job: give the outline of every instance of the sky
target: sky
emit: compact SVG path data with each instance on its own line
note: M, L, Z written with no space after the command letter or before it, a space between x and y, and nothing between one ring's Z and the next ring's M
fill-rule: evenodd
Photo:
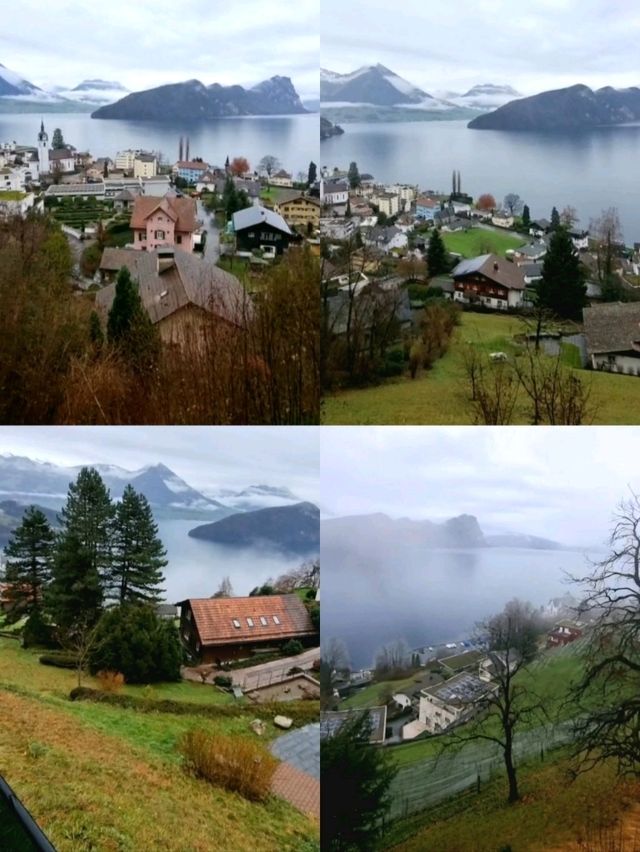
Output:
M514 3L507 0L460 0L454 3L426 3L422 0L406 0L401 4L392 5L386 0L370 0L366 3L346 3L341 0L322 0L321 66L343 74L365 65L381 63L429 93L449 91L462 93L475 84L487 83L511 85L524 95L580 83L596 88L607 85L622 87L640 85L640 70L637 59L640 40L640 6L632 0L536 0L532 3Z
M113 464L131 470L162 462L196 489L216 491L220 488L241 489L250 485L263 484L288 488L301 499L317 503L319 483L319 435L316 427L159 427L16 427L1 426L0 431L0 453L23 456L64 466L100 464Z
M290 77L302 98L318 96L319 18L320 0L298 0L294 3L265 3L260 0L229 3L213 3L208 0L154 0L154 4L112 0L107 4L87 3L82 0L60 0L52 6L37 0L21 0L3 9L0 43L0 62L43 89L56 85L73 87L88 77L116 81L133 91L195 78L207 85L211 83L252 85L277 74Z
M439 521L464 513L475 515L485 533L513 532L547 537L567 545L594 546L605 544L611 529L611 520L620 501L631 496L630 488L640 492L640 478L633 465L640 457L640 430L634 427L337 427L321 429L321 506L325 517L383 512L393 518L406 517Z

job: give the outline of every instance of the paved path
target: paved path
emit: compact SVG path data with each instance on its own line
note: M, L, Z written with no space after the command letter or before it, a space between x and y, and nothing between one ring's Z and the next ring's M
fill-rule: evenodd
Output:
M291 764L283 762L277 768L274 774L271 789L274 794L283 798L299 810L319 820L320 814L320 782L314 778L299 770Z
M288 671L293 667L301 668L306 671L312 669L314 661L320 658L320 648L311 648L296 656L288 657L242 669L237 669L230 672L233 684L246 690L271 683L278 683L286 676ZM183 667L182 672L182 677L187 680L203 682L197 667ZM218 674L228 674L213 666L207 667L206 683L213 683L214 677Z
M278 737L270 746L272 753L282 761L276 770L272 784L272 792L288 801L299 810L318 819L320 815L320 723L312 723Z

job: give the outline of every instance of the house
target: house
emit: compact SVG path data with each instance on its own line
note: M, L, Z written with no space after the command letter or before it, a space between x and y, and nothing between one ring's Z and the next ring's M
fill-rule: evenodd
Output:
M280 170L269 178L269 183L274 186L287 187L293 187L293 180L292 175L284 170Z
M180 602L181 611L180 634L183 642L192 655L202 663L218 663L249 657L257 651L269 648L278 648L293 638L307 645L317 641L317 632L312 623L309 613L302 600L295 594L247 597L188 599Z
M114 198L114 209L121 211L125 211L129 210L140 193L139 192L135 193L127 189L125 189L119 193Z
M529 233L531 236L538 237L542 237L550 231L551 227L551 222L543 218L530 221Z
M144 153L141 149L126 149L128 150L121 151L117 153L115 161L115 169L129 172L133 171L136 158L140 155Z
M481 652L473 650L469 650L459 654L443 657L439 659L439 664L444 670L445 674L457 674L466 670L475 670L478 666L479 662L485 655Z
M161 619L172 620L179 618L179 607L174 604L163 603L156 605L156 613Z
M209 169L201 175L196 185L196 189L198 193L208 191L212 192L217 191L216 184L218 179L216 178L211 169Z
M122 266L126 267L137 284L142 302L153 324L157 326L162 340L166 343L179 345L196 340L210 324L212 316L229 329L243 328L252 308L238 279L198 255L168 248L146 252L135 251L131 249L106 248L103 253L100 266L102 280L110 283L96 294L95 308L102 321L106 323L115 295L115 279Z
M557 623L551 631L547 635L546 647L553 647L564 646L579 639L583 634L582 627L577 623L569 620L565 620Z
M197 243L196 234L201 226L196 217L197 210L196 201L189 197L180 197L169 195L159 197L146 195L135 198L133 205L130 226L134 233L134 248L138 250L151 251L161 247L174 246L186 252L194 251Z
M589 231L571 231L569 232L574 248L578 251L586 251L589 247Z
M466 303L481 303L489 307L501 310L520 307L524 301L525 281L521 269L514 264L493 254L486 254L459 263L451 273L455 286L454 300Z
M395 226L376 226L368 230L364 238L365 245L373 246L386 253L396 250L406 249L408 245L408 236Z
M275 212L281 215L290 227L302 234L310 233L318 228L320 223L320 211L321 207L319 199L305 195L292 189L293 195L277 198L274 205Z
M347 240L354 236L358 229L358 224L356 220L352 218L351 219L331 218L323 217L320 221L321 234L325 239L342 241Z
M259 206L251 206L233 214L233 228L236 238L237 250L251 251L255 249L274 248L277 254L281 254L296 237L280 214Z
M372 204L378 207L379 212L386 215L388 217L396 216L400 211L400 199L398 195L392 192L388 192L380 192L373 196L371 200Z
M537 263L543 259L547 252L547 246L545 242L541 241L520 247L511 251L510 254L517 265L526 264Z
M501 210L502 211L497 211L492 215L491 220L492 224L498 227L509 229L513 227L515 219L513 215L507 211Z
M49 173L54 174L58 173L62 174L73 173L76 168L75 156L73 151L67 147L62 149L51 149L49 152Z
M69 197L90 198L88 197L105 198L105 184L101 181L97 183L52 184L45 190L44 197L55 197L60 198Z
M375 744L381 744L385 741L387 709L386 705L358 710L326 711L321 712L320 735L321 740L329 738L337 733L345 723L349 722L361 714L367 713L370 732L369 742Z
M134 168L133 173L135 178L146 178L155 177L157 173L157 161L156 157L150 154L141 153L134 159Z
M542 279L543 264L539 263L520 263L518 265L524 276L525 284L529 286L538 282Z
M174 175L180 178L190 184L196 184L201 178L210 168L209 164L199 160L195 161L179 161L174 165L172 170Z
M346 205L349 199L349 186L347 180L327 180L321 179L320 184L320 199L322 204L327 206L340 205Z
M421 195L416 198L416 207L415 212L417 218L427 221L433 221L436 213L440 211L441 207L441 200L429 196Z
M32 208L43 210L43 201L37 202L34 193L30 193L11 191L4 191L0 190L0 217L19 216L24 217Z
M463 672L439 684L421 690L418 717L418 721L423 725L425 730L433 734L439 733L455 725L473 718L482 709L483 699L496 688L473 674Z
M583 309L583 320L587 351L593 369L640 376L640 303L635 302L627 303L610 303L594 305Z

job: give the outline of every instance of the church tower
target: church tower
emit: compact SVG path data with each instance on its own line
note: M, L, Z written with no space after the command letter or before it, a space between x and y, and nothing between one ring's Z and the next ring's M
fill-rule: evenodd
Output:
M40 174L50 174L49 147L49 137L45 130L43 119L41 122L41 128L38 137L38 150L39 168Z

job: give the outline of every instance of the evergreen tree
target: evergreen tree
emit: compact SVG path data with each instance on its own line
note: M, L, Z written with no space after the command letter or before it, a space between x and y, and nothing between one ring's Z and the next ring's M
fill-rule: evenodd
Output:
M357 164L354 160L350 164L348 172L348 176L349 184L352 190L353 190L360 186L361 180Z
M108 317L107 326L107 336L110 343L119 344L135 370L143 375L149 372L157 359L160 343L157 331L142 303L137 285L131 278L130 271L123 266L117 276L115 295Z
M429 277L434 277L447 271L449 267L447 254L445 246L440 234L439 229L435 228L431 235L427 251L427 257L428 273Z
M90 468L83 468L75 481L70 484L65 505L61 511L60 518L62 526L59 549L63 548L65 540L75 538L81 551L89 558L90 569L101 579L106 576L111 565L111 538L113 529L114 507L109 492L97 470Z
M551 230L557 230L560 226L560 215L556 207L554 206L551 213Z
M109 174L108 167L108 163L107 159L105 159L103 167L103 176L104 178L108 178Z
M52 148L55 150L59 150L65 148L65 144L62 132L60 128L55 128L52 138Z
M121 502L116 506L112 542L112 561L109 573L109 595L121 603L156 603L161 599L162 593L160 586L164 581L163 570L167 565L166 552L158 535L158 528L154 520L151 508L145 496L136 492L129 483L124 490Z
M89 325L89 336L91 342L96 349L100 349L104 342L104 335L100 319L96 311L92 311L90 316Z
M45 606L57 627L66 631L79 621L89 624L96 623L101 613L103 601L103 584L96 566L95 554L92 554L90 546L83 543L77 533L72 532L65 535L60 539L52 572L52 580L45 592Z
M310 187L316 182L317 178L317 166L312 160L309 164L307 182Z
M582 309L586 303L585 272L569 235L565 228L559 227L553 234L543 262L542 278L538 285L538 304L561 318L579 320L582 316Z
M346 219L350 219L352 215L351 207L350 203L350 199L348 199L347 204L345 211L345 217Z
M55 535L44 513L32 505L25 512L20 524L14 531L5 549L7 560L5 576L8 586L6 594L9 599L12 614L30 615L41 608L43 592L50 579Z
M225 171L229 172L230 163L229 156L227 155L225 162Z
M523 208L522 217L522 223L523 227L528 229L531 223L530 210L529 206L525 204Z

